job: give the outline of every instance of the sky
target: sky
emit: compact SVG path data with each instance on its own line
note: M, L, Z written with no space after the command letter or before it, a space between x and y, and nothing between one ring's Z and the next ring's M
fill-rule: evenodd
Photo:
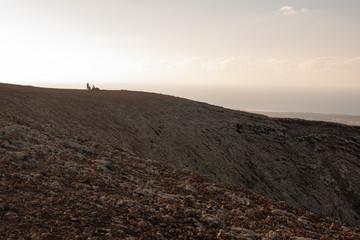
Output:
M85 89L87 81L102 89L115 90L124 89L162 93L188 98L234 109L303 112L342 113L360 115L360 1L356 0L208 0L20 0L0 0L0 82L44 87Z

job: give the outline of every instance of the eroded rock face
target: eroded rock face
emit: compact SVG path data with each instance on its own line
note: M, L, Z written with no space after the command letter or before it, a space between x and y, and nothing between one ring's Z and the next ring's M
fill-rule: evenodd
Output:
M40 89L0 84L0 121L6 121L18 124L22 128L26 126L44 133L51 139L60 136L71 136L110 146L116 149L126 149L127 155L158 160L178 168L185 168L215 180L241 186L276 200L284 201L293 206L323 214L351 225L359 225L360 213L360 164L360 128L336 124L287 119L273 119L259 115L230 110L201 103L163 95L122 91L109 91L93 92L69 90ZM67 149L85 154L91 154L91 148L82 145L74 138L72 142L62 143ZM4 139L4 146L11 149L9 138L20 142L25 139L16 138L18 133L23 133L23 129L8 130L0 138ZM106 160L97 158L96 169L107 169ZM29 158L27 151L13 156L7 155L6 158ZM50 152L55 151L43 145L37 147ZM4 147L0 153L8 154ZM39 163L33 160L34 166Z
M45 131L4 120L2 120L0 128L0 236L5 239L185 239L360 239L360 229L348 227L330 218L302 210L297 210L283 203L268 199L237 186L214 182L207 178L184 170L177 170L161 162L134 157L131 153L86 139L64 135L53 136Z

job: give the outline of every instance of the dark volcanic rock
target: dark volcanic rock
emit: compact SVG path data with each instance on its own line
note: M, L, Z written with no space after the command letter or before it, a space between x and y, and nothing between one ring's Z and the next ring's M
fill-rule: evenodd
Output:
M26 128L42 132L50 139L69 137L74 139L58 143L66 150L63 155L69 154L73 151L88 157L97 156L92 147L81 143L88 141L127 151L127 155L159 160L178 168L184 168L209 177L213 180L239 185L275 200L282 200L295 207L323 214L351 225L359 225L360 205L360 128L331 123L286 119L272 119L264 116L226 109L206 104L163 95L125 91L105 91L93 92L74 90L43 89L0 84L0 124L5 130L0 133L0 137L3 141L0 147L0 153L6 159L31 159L28 165L36 169L40 161L25 150L15 153L8 153L14 150L14 143L29 141L41 150L38 157L43 159L48 152L57 154L58 149L47 146L35 134L26 136ZM94 166L98 170L110 168L105 159L99 159ZM7 125L9 122L15 124L16 129ZM200 226L204 226L204 222L199 221Z
M195 173L174 169L160 162L133 157L128 152L88 140L71 136L61 135L55 137L45 131L4 120L2 120L0 128L0 147L5 150L0 153L0 235L2 239L360 239L360 229L348 227L326 217L302 210L295 209L283 203L270 200L239 187L214 182Z

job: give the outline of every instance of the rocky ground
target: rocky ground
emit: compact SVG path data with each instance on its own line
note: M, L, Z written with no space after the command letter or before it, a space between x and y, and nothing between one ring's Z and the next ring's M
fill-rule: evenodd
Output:
M329 218L306 211L294 209L282 202L273 201L237 186L214 182L207 178L185 170L177 170L161 162L139 158L123 150L72 135L52 134L51 127L48 131L23 123L0 119L0 233L1 239L299 239L360 239L360 229L349 227Z
M159 94L125 91L98 91L45 89L4 84L0 84L0 116L3 126L15 125L33 130L52 138L84 145L81 141L106 146L110 152L119 151L144 159L152 159L179 169L185 169L208 177L212 181L221 182L243 187L257 193L278 201L283 201L294 207L319 213L338 220L343 223L353 226L360 226L360 150L360 127L349 126L324 122L307 121L290 119L274 119L259 115L225 109L207 104ZM6 147L12 144L4 136L0 136L3 143L0 158L6 159L3 154L10 154ZM18 128L13 134L20 134ZM40 155L32 159L44 157Z

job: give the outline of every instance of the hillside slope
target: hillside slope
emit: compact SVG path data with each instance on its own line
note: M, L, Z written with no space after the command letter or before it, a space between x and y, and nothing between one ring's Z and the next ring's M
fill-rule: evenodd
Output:
M0 239L300 239L360 239L360 229L347 227L328 218L305 211L295 209L283 203L275 202L241 188L211 181L204 177L182 170L176 170L160 162L133 157L125 151L74 136L49 133L23 124L0 119Z
M0 84L0 119L17 123L58 136L67 135L93 141L126 151L140 157L159 160L178 168L185 168L216 180L238 185L277 200L282 200L295 207L327 215L350 225L359 225L360 207L360 128L328 123L285 119L272 119L264 116L226 109L184 99L157 94L125 91L109 91L91 92L79 90L66 90L46 89Z

